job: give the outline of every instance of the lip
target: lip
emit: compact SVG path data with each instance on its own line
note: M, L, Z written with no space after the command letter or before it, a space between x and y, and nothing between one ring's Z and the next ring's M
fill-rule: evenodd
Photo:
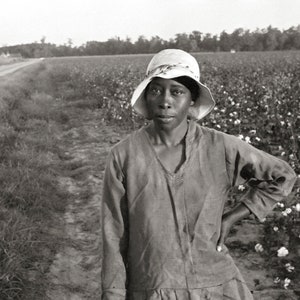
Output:
M157 115L157 117L162 118L172 118L175 116L171 115Z
M157 117L156 117L159 121L163 123L167 123L171 122L174 118L174 116L172 115L157 115Z

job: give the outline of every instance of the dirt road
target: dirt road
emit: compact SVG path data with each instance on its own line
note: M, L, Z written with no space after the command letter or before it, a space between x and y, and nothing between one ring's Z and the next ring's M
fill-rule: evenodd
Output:
M101 299L101 281L100 277L101 267L100 261L101 255L100 212L100 199L105 161L109 148L121 138L121 132L105 125L101 111L80 110L70 115L71 123L67 130L62 134L60 138L64 151L62 155L65 172L60 177L61 188L66 189L72 196L62 221L64 228L57 228L57 233L64 238L65 243L57 254L48 274L50 284L47 295L51 300L92 300Z
M7 75L27 66L37 63L41 61L41 59L31 59L26 61L10 64L4 65L0 65L0 77L3 76Z

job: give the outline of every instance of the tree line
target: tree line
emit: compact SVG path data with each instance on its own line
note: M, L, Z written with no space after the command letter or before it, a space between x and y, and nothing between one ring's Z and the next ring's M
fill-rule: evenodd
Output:
M300 50L300 25L284 30L280 30L271 26L264 29L257 29L252 31L239 28L230 33L224 31L217 35L213 35L209 33L204 33L195 30L190 33L177 33L175 37L168 40L164 40L158 36L152 36L149 40L141 35L134 43L130 38L122 39L118 37L111 38L104 42L96 41L89 41L82 45L77 47L73 46L71 38L65 45L58 45L45 42L45 37L42 38L40 42L12 46L0 47L0 53L20 54L23 58L71 56L109 55L124 54L134 54L155 53L163 49L170 48L179 48L189 52L207 52L230 51L266 51L289 50Z

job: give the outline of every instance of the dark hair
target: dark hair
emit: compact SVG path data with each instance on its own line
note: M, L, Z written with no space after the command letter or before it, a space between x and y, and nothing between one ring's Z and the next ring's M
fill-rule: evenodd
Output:
M192 79L186 76L180 76L182 77L172 78L172 80L174 80L185 86L187 88L188 88L191 93L192 99L193 101L197 99L198 98L200 94L200 90L198 84Z

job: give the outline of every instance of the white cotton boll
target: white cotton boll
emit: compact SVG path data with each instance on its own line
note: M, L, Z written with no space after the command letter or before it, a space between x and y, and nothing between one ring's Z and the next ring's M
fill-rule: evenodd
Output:
M243 191L245 188L245 186L243 185L239 185L238 188L238 190Z
M286 290L289 285L290 285L291 281L289 278L285 278L284 283L284 287Z
M264 250L263 246L261 244L257 243L254 248L255 248L255 251L258 252L263 252Z
M247 143L251 143L251 138L247 136L246 135L245 140Z
M294 271L295 269L296 268L289 263L286 263L285 266L286 270L290 273Z
M288 249L284 247L282 247L278 249L277 252L277 256L280 257L284 257L288 255L289 253Z
M275 285L276 284L280 283L280 278L278 277L277 276L274 280Z
M295 159L295 158L294 154L290 154L289 157L291 160Z
M283 212L282 210L282 215L286 216L292 212L292 209L290 208L286 208Z

